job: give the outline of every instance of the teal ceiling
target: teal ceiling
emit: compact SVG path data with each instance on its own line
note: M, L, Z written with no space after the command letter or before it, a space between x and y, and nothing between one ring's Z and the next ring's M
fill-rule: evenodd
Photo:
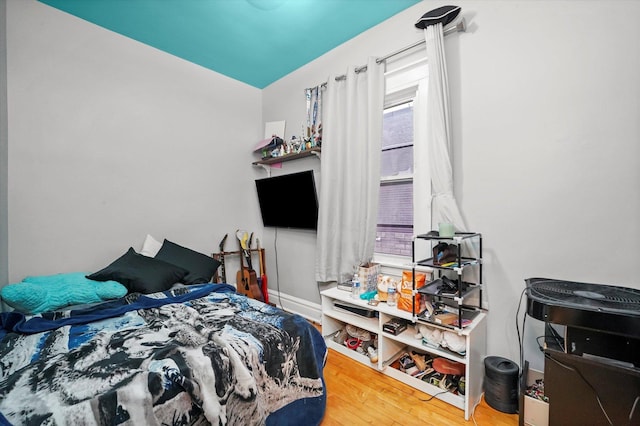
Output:
M416 0L40 0L41 2L108 29L255 87L263 88L346 41L420 1Z

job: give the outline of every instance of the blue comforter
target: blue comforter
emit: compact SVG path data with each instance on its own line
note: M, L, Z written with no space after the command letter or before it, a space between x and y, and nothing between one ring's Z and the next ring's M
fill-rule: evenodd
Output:
M326 349L322 335L303 318L237 294L227 285L206 284L180 288L150 295L135 294L90 308L27 316L17 313L3 313L0 317L0 421L15 424L118 424L231 425L269 424L278 425L319 424L324 414L326 398L322 375Z

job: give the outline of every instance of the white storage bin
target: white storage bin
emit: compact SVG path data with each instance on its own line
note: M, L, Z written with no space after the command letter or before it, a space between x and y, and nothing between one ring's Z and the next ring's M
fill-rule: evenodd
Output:
M524 395L524 424L528 426L548 426L549 412L549 404L541 400ZM533 385L537 379L544 379L544 373L533 369L528 369L527 374L527 382L526 380L527 387Z

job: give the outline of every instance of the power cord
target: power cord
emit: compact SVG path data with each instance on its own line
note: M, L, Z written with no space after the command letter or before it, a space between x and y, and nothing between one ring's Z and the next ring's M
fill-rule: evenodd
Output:
M562 352L566 352L565 343L564 344L564 339L558 332L554 327L547 323L547 325L546 329L549 330L549 331L553 338L555 342L561 350Z
M471 417L473 421L475 426L477 426L477 424L474 414L475 416L475 411L477 407L480 403L481 402L484 395L484 392L482 392L479 399L478 400L474 405L472 408L471 413ZM421 402L429 402L438 396L450 392L447 390L445 390L432 395L431 396L430 398L426 399L420 399Z
M277 247L278 233L278 229L279 228L275 227L274 242L274 255L275 261L276 283L278 300L280 304L280 308L284 310L282 305L280 287L279 273L278 252Z
M278 233L278 229L279 228L275 227L274 246L274 251L276 270L276 283L278 300L280 304L280 309L283 311L288 313L288 312L284 307L281 298L280 286L279 275L278 254L277 245Z
M515 320L518 339L519 349L519 356L520 364L519 379L521 380L523 375L524 355L523 340L527 314L523 315L522 328L522 334L521 334L518 322L518 319L520 315L520 310L522 303L523 296L526 291L526 287L522 292L519 298L519 302L516 314Z
M629 414L629 424L630 424L638 402L639 402L640 398L640 396L636 396L636 397L633 404Z
M538 345L539 349L541 352L544 351L544 347L543 344L540 343L540 339L545 338L545 337L543 334L542 336L538 336L536 339L536 341Z
M475 410L482 400L484 396L484 392L482 392L479 399L478 400L474 405L471 411L471 417L473 421L475 426L477 426L477 422L475 418Z
M430 398L424 399L420 399L421 402L428 402L432 400L438 396L443 394L447 394L449 392L448 390L444 390L444 391L439 392L432 395L431 396Z

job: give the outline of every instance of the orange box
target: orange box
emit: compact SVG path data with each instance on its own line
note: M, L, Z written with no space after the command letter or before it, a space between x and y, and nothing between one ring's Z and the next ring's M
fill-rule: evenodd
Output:
M409 312L414 312L414 304L416 314L425 310L425 302L423 297L419 293L413 294L413 275L412 271L403 271L398 300L397 305L398 308ZM417 272L415 279L415 288L416 290L425 285L426 279L426 273Z

